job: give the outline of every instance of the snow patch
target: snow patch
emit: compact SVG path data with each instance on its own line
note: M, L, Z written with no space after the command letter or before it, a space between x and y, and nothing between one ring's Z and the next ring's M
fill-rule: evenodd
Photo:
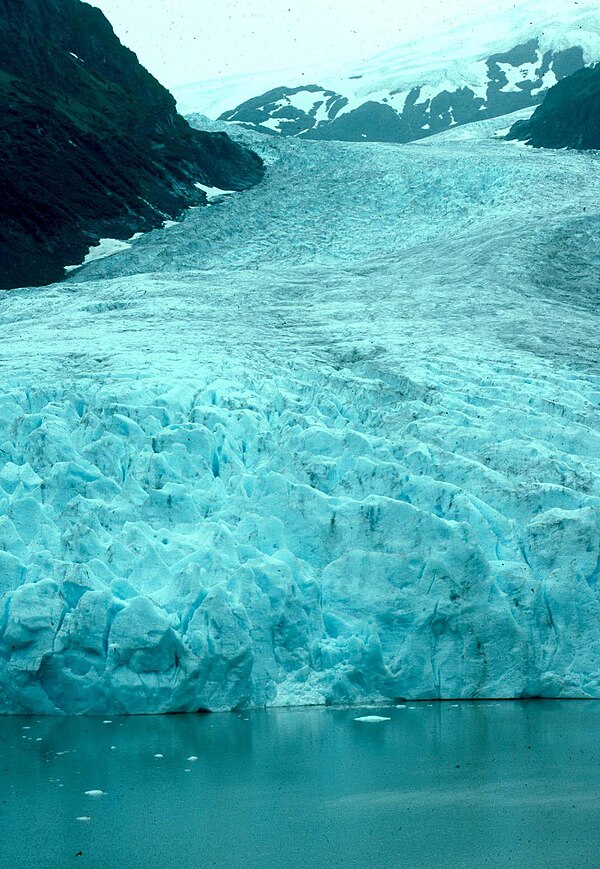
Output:
M194 183L197 188L205 193L208 200L210 201L226 195L229 195L237 191L227 190L212 186L208 186L198 182Z
M77 270L90 263L113 255L130 248L131 244L126 241L111 238L99 239L98 244L90 247L88 253L82 263L74 265L64 266L67 273Z

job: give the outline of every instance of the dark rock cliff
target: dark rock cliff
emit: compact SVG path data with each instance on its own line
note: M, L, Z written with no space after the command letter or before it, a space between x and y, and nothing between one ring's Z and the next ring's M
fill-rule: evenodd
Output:
M80 0L0 0L0 188L0 289L29 285L42 285L64 277L64 266L82 261L90 245L102 237L124 238L160 225L164 219L178 216L187 206L204 204L206 199L194 182L230 189L244 189L258 182L265 171L260 157L232 141L226 134L192 130L184 119L177 114L173 97L140 65L135 54L121 44L102 12Z
M530 119L518 122L511 128L507 138L525 140L535 147L585 149L600 149L600 64L593 67L585 68L564 79L549 90L543 103L536 110Z

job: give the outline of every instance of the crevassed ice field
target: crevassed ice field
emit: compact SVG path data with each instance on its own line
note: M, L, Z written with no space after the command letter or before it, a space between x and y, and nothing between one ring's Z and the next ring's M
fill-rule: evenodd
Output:
M492 138L502 119L408 146L301 142L253 138L270 162L264 184L188 213L183 223L151 233L121 253L89 265L60 285L2 295L0 366L0 712L160 712L270 705L376 702L384 698L600 696L600 434L598 344L600 239L598 155L537 151Z

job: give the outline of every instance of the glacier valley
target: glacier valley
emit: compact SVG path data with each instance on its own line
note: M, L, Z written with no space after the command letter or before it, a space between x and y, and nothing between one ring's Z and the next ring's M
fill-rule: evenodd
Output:
M0 712L118 714L305 704L366 704L399 698L600 697L600 375L599 364L600 180L598 155L534 150L498 139L499 118L407 145L312 142L237 133L269 162L264 182L190 211L182 223L146 234L127 249L86 266L52 287L13 291L1 297L0 418Z

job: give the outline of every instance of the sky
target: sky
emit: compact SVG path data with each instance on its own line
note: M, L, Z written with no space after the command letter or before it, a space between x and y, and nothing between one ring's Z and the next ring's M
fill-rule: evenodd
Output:
M89 0L106 14L122 42L137 53L142 63L167 87L240 74L367 59L378 52L418 35L431 24L452 24L454 19L481 8L487 0L359 0L208 0ZM508 0L496 0L493 6L515 5Z

